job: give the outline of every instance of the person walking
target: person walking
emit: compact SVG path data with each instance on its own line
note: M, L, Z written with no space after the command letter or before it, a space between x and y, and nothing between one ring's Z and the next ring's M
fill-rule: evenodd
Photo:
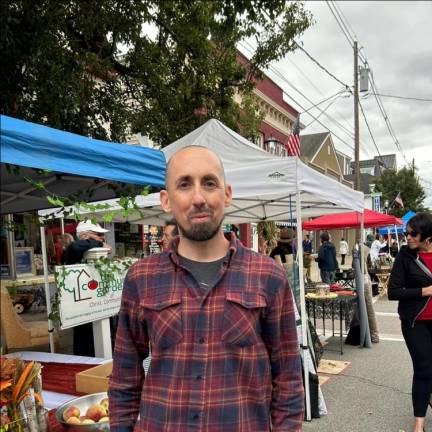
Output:
M322 282L329 284L334 283L335 279L335 273L338 265L336 257L336 250L334 244L330 241L330 237L328 232L324 232L320 234L321 245L318 251L318 256L316 260L320 269L320 273Z
M406 229L407 245L402 247L395 260L390 277L388 291L389 300L399 300L398 312L401 322L402 333L411 357L414 371L412 383L412 399L414 418L412 432L423 432L426 413L432 394L432 257L432 214L419 212L410 219Z
M169 250L143 259L131 266L124 282L117 335L113 358L113 368L109 383L110 432L137 431L266 432L301 431L304 412L303 402L304 394L292 296L283 268L268 257L244 247L232 232L227 240L222 229L224 210L231 203L231 187L226 184L222 163L215 153L203 147L189 146L178 151L169 160L166 171L166 188L160 194L162 208L176 219L180 235L172 241ZM151 348L151 366L146 376L142 366L143 360L149 356Z
M346 255L348 252L348 244L344 238L342 237L339 243L339 252L341 256L341 266L345 265L345 259Z

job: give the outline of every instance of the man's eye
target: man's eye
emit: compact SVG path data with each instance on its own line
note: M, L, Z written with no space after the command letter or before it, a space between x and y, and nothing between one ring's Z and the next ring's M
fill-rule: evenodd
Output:
M208 188L213 188L217 186L216 182L214 181L209 180L204 183L204 186Z
M187 182L180 182L178 185L178 187L183 189L188 187L189 185L189 183Z

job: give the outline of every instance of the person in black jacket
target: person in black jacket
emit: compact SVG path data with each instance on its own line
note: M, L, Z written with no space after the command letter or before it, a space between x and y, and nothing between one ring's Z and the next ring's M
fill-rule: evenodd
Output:
M412 432L420 432L424 431L425 416L432 392L432 251L432 213L418 213L407 223L407 245L402 247L394 263L389 281L388 296L389 300L399 300L398 310L403 335L412 360L414 372L412 386L412 399L414 415Z
M98 224L94 224L90 221L82 221L77 226L76 232L78 239L70 244L65 250L62 255L62 263L66 265L73 264L78 264L82 262L85 252L93 248L100 247L105 247L111 249L111 247L105 243L105 233L109 231L103 228ZM73 353L77 355L95 357L92 322L73 327Z
M318 256L316 260L320 269L320 273L322 282L329 284L334 283L336 270L338 265L336 257L336 250L334 244L330 241L330 237L328 232L323 232L320 236L321 243L322 243L318 251Z

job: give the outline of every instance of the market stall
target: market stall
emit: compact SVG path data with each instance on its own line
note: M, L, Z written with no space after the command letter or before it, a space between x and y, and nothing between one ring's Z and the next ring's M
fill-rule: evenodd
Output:
M0 154L1 168L1 214L10 214L54 207L60 203L82 201L89 202L124 195L136 194L146 185L161 187L164 183L165 159L163 153L156 150L93 139L1 115L0 121L1 150ZM41 235L43 258L45 293L47 300L47 312L49 317L51 311L50 306L49 278L45 242L44 228L41 226ZM49 320L50 345L53 350L52 324ZM15 266L12 258L8 264ZM13 248L13 241L9 241L10 247Z
M266 152L228 128L220 122L212 119L194 131L163 149L167 160L180 148L191 145L196 145L210 148L220 157L224 165L227 182L233 187L233 201L225 211L225 223L245 223L269 220L279 221L296 220L298 228L297 237L297 250L302 250L302 237L301 222L302 218L350 210L362 213L364 208L363 193L353 190L305 165L299 158L274 156ZM115 201L104 202L110 206L109 211L113 221L146 224L163 225L170 215L165 213L160 206L158 193L138 198L134 201L139 209L124 216ZM306 316L303 278L299 278L303 341L307 341L306 328ZM89 211L85 209L74 209L84 216L101 218L104 211ZM61 216L62 209L39 213L46 217L49 213ZM298 265L303 275L303 254L298 254ZM305 360L305 376L308 376L307 365ZM303 351L307 350L307 343L303 343Z

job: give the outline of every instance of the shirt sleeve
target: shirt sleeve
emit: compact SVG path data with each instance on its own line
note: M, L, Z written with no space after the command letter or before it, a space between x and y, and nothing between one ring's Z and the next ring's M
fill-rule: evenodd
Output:
M269 306L267 315L263 320L263 338L268 350L271 364L272 384L271 419L272 423L272 432L294 432L301 431L304 417L304 394L301 367L301 359L298 344L293 301L289 285L284 276L268 281L272 284L278 284L280 289L276 291L273 303Z
M109 383L108 391L110 411L110 432L121 432L132 431L136 423L139 411L142 387L145 377L143 366L143 360L149 356L149 340L145 323L141 316L136 275L137 267L133 265L129 270L124 282L113 360L113 368Z

